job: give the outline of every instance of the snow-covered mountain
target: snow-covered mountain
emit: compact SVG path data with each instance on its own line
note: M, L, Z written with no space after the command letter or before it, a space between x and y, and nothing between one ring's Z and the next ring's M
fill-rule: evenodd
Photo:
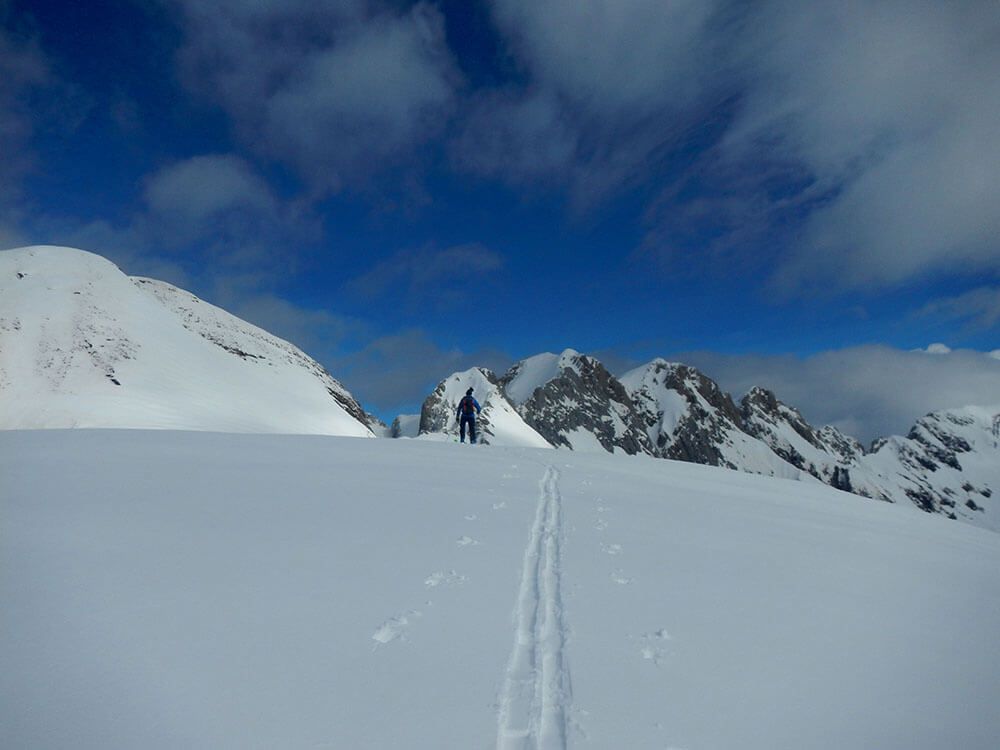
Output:
M577 450L593 450L634 454L651 452L648 438L634 411L630 396L620 382L595 358L567 349L561 355L541 354L516 363L499 381L499 386L511 399L526 422L552 445Z
M302 433L372 437L377 423L338 381L298 348L174 286L150 279L129 277L104 258L84 251L53 246L38 246L0 252L0 429L64 428L69 427L154 428L222 431Z
M832 426L812 427L799 412L763 388L752 388L737 405L713 380L690 366L656 359L615 379L597 359L568 349L561 354L541 354L516 363L504 376L484 375L491 398L515 413L529 429L509 433L504 444L536 445L539 437L554 447L648 455L810 482L818 481L844 491L891 502L911 502L923 509L1000 531L1000 502L994 496L1000 489L1000 405L947 410L922 417L907 435L877 440L869 450ZM443 389L451 382L453 394L459 394L459 383L471 383L467 372L447 378L424 404L425 412L436 413ZM442 431L440 418L421 419L419 433L429 436ZM520 435L530 435L531 442L520 442Z
M474 390L474 395L482 410L477 420L478 439L485 444L531 447L550 447L549 443L526 423L499 385L496 375L492 371L482 368L473 368L466 371L453 374L440 383L434 391L423 403L420 416L418 434L439 435L454 439L459 436L459 425L457 417L458 404L470 387Z
M621 380L645 426L653 448L650 455L786 478L802 478L802 471L783 460L764 444L743 430L741 415L728 393L723 392L715 382L694 368L657 359L647 365L628 372Z

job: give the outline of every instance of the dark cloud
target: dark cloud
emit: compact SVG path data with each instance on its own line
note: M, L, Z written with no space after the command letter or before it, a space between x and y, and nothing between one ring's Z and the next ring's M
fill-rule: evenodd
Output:
M210 295L213 302L229 312L277 336L293 343L315 359L322 359L355 341L371 336L373 332L370 325L361 320L334 313L328 310L305 308L275 294L261 290L260 285L251 279L248 285L241 284L239 279L222 279L217 281Z
M359 351L330 359L329 368L352 392L359 400L370 408L375 404L384 419L390 420L401 410L418 410L422 401L440 381L452 373L480 365L502 373L511 363L511 357L498 351L482 350L471 352L442 348L421 329L411 329L375 338Z
M1000 324L1000 287L980 287L959 295L938 299L929 303L917 312L917 316L951 320L966 321L971 327L990 330Z
M441 130L453 103L458 78L445 41L443 16L434 6L420 2L405 12L393 12L365 2L335 1L275 3L244 0L204 3L193 0L174 0L181 9L186 42L179 59L189 86L220 105L230 116L244 143L256 152L292 166L317 190L338 189L351 181L365 179L386 166L412 157L413 149Z
M524 74L525 84L478 95L453 147L454 162L461 168L489 177L500 177L514 184L538 182L565 184L577 209L586 208L622 189L648 180L665 154L675 150L686 131L726 95L721 69L726 62L718 47L731 15L722 2L681 2L668 4L638 0L599 4L560 0L538 3L525 0L498 0L494 5L495 22Z
M446 308L466 302L475 291L469 282L480 283L491 278L502 269L504 260L500 254L478 243L471 243L440 249L430 247L414 250L404 250L377 264L370 270L348 284L348 289L355 295L376 299L391 296L396 300L412 306L429 305L436 308Z
M33 164L33 152L28 148L31 137L36 128L35 93L55 84L47 59L33 40L25 40L0 26L0 155L0 211L9 205L20 195L21 181ZM0 5L0 21L4 20L4 9Z

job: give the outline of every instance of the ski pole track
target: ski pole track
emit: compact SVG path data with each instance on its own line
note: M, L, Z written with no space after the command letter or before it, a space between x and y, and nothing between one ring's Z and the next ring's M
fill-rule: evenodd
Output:
M497 750L564 750L567 746L567 717L571 694L569 672L563 651L566 633L561 592L561 548L562 524L558 469L549 465L540 484L540 495L524 556L520 582L514 614L515 636L499 702Z

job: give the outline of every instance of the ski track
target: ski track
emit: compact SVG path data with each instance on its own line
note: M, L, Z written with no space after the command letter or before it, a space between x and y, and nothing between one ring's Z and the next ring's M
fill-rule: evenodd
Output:
M524 557L520 584L514 613L515 639L507 667L498 712L497 750L564 750L567 746L567 717L571 696L569 672L563 651L566 636L561 593L561 546L562 528L559 471L550 465L540 483L540 496Z

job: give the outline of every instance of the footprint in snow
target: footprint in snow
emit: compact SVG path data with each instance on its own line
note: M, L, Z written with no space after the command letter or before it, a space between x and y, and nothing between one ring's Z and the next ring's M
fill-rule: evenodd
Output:
M507 507L507 503L504 501L500 501L502 502L494 503L492 505L492 509L495 510L499 510L503 509Z
M477 515L475 514L469 514L464 516L464 520L468 521L472 521L477 520Z
M633 579L625 576L620 570L614 570L610 575L611 580L615 583L621 585L628 585L632 583Z
M479 545L480 542L470 537L464 535L456 540L456 544L463 547L468 546L472 546Z
M672 639L666 629L661 629L651 633L642 634L641 638L644 644L640 649L640 654L644 660L648 660L653 661L656 666L660 666L667 657L669 652L661 645Z
M623 549L621 544L609 544L601 543L600 547L602 551L609 555L615 556L621 554Z
M433 573L425 579L424 583L428 587L435 587L443 585L448 586L460 585L467 580L466 576L459 574L453 569L448 571L440 571Z
M379 626L374 632L371 637L376 643L372 650L374 651L378 649L380 645L385 645L397 639L405 639L405 633L414 619L421 617L421 612L414 610L395 616L388 619Z
M608 523L602 519L598 519L598 521L594 523L594 528L599 531L605 531L608 527Z

